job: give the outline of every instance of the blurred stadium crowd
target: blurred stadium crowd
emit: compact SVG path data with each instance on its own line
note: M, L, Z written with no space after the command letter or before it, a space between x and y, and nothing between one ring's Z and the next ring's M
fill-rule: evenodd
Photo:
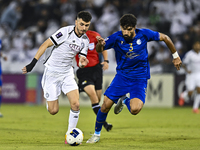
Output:
M193 41L196 39L200 39L200 4L199 0L0 0L0 38L2 41L2 50L8 57L8 61L3 68L3 73L16 73L21 72L21 69L24 65L30 62L34 56L39 46L53 33L58 29L63 26L74 24L74 22L77 12L84 10L90 11L93 17L91 26L91 30L99 32L101 36L105 38L114 32L120 29L119 26L119 20L122 15L128 13L132 13L137 17L138 21L137 28L149 28L166 34L171 37L180 56L183 57L186 52L192 48ZM151 73L164 73L175 72L172 62L172 57L167 47L161 42L150 42L148 45L150 65L151 65ZM114 53L111 49L109 53L110 67L115 66ZM21 68L19 68L13 64L18 64ZM41 72L40 68L35 71ZM115 67L114 68L111 72L115 71Z

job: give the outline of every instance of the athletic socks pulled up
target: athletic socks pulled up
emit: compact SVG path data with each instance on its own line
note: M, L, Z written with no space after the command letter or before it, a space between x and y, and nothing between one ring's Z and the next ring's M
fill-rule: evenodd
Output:
M71 109L70 110L70 111L68 123L68 131L73 128L76 128L78 121L79 117L80 111L81 110L75 111Z

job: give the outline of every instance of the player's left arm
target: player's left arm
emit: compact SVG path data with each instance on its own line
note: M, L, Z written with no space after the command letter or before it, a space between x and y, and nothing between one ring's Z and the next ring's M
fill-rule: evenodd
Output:
M178 52L177 52L175 47L172 41L169 36L165 35L167 34L159 33L160 39L160 41L164 41L167 46L170 50L172 54L173 58L173 61L172 61L177 70L180 70L180 65L181 67L182 62L178 54Z

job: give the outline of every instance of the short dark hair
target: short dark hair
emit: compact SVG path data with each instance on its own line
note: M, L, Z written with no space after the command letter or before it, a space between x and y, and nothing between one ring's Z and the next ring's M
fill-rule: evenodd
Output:
M76 19L77 18L84 20L83 21L87 22L91 21L92 17L90 13L87 11L80 11L77 15Z
M137 23L137 18L132 14L127 14L123 15L120 19L120 25L124 28L131 27L135 27Z

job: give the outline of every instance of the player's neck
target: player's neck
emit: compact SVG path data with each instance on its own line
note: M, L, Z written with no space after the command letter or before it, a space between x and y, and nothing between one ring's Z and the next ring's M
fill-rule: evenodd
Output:
M75 26L75 30L74 31L78 38L79 37L80 38L83 34L80 33L76 27Z

